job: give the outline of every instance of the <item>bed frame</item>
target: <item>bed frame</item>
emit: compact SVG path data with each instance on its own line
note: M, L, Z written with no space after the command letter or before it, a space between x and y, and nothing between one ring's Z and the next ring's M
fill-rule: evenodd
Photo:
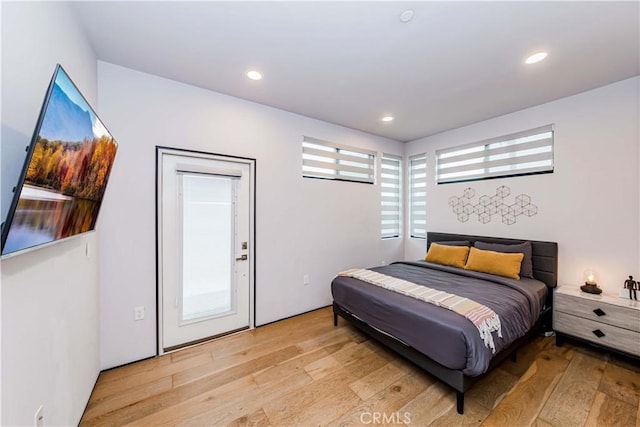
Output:
M551 319L553 295L551 290L557 286L557 268L558 250L557 243L553 242L531 241L533 250L532 258L534 278L544 282L549 288L546 302L536 324L523 336L493 357L486 373L476 377L466 375L460 370L454 370L447 368L402 342L370 326L337 304L333 302L334 326L338 325L338 316L342 317L361 331L393 350L450 386L456 390L457 412L463 415L464 407L464 393L476 382L509 356L515 361L517 348L534 335L541 329L545 331L551 331ZM507 244L516 244L526 242L524 240L430 232L427 236L427 251L432 242L465 240L470 242L472 246L477 241Z

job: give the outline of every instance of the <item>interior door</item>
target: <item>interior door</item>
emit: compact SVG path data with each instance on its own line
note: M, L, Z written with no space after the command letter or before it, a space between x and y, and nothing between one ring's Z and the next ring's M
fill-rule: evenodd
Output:
M252 327L253 278L252 201L254 163L246 160L160 149L158 157L158 262L160 325L159 353L229 333Z

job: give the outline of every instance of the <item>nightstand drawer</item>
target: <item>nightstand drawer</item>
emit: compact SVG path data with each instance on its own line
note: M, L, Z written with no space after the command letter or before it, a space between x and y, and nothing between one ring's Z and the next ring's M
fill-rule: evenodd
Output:
M553 327L556 331L584 339L591 342L616 349L638 356L640 356L640 333L612 326L595 321L582 318L561 312L555 311L553 319Z
M555 295L554 306L556 313L561 312L575 315L587 319L635 331L640 333L640 311L624 307L618 306L595 300L557 293Z

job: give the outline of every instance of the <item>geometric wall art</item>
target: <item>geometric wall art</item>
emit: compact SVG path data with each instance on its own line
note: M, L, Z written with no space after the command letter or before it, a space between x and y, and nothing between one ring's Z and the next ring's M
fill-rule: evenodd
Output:
M476 214L479 222L485 224L490 222L493 215L500 215L503 224L510 225L515 223L518 216L523 215L530 217L536 215L538 211L538 207L531 203L531 196L524 194L516 195L514 203L508 205L507 199L510 194L510 188L506 186L501 186L496 189L496 193L490 196L486 195L480 196L476 203L472 203L472 200L475 196L475 190L471 188L466 188L461 197L453 196L449 198L448 203L459 222L467 222L472 214Z

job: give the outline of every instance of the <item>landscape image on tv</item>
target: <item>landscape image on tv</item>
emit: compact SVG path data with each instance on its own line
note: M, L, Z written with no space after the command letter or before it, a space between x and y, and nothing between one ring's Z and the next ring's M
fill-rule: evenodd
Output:
M95 113L61 67L57 66L40 118L23 173L23 185L17 189L19 198L13 202L3 233L7 236L2 249L3 255L93 230L117 149L117 144Z

